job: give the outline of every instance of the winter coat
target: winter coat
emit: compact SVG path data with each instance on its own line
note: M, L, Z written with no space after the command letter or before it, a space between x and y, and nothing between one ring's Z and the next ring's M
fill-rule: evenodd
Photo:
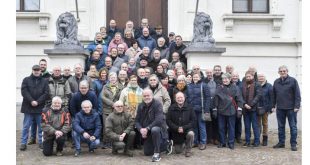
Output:
M69 107L69 99L71 96L71 91L69 83L66 79L62 77L58 78L54 78L52 77L54 76L50 77L50 78L48 82L49 90L49 98L47 102L47 105L50 105L52 101L53 97L57 96L61 97L62 101L62 105L67 107L68 105Z
M100 44L101 45L102 45L104 55L105 54L109 53L108 52L108 46L109 42L108 44L105 40L102 40L102 42L97 42L99 41L96 40L92 41L92 42L88 44L87 49L91 54L95 49L96 51L96 46Z
M129 85L121 91L121 95L120 96L119 101L121 101L126 108L128 113L134 118L136 117L136 114L138 106L142 101L142 95L143 89L138 86L134 91L134 88Z
M161 59L167 59L168 61L169 57L169 48L165 45L162 47L158 47L158 46L152 50L151 54L154 54L152 53L156 50L154 49L158 49L159 50L161 55Z
M83 111L79 111L81 112L77 113L73 122L73 130L77 132L78 134L83 135L84 132L86 132L91 136L95 136L97 140L98 139L100 138L101 132L102 127L99 114L95 111L97 110L92 109L90 113L88 114L87 114Z
M244 108L245 112L250 111L256 111L258 106L259 101L261 100L263 95L261 86L260 85L258 82L254 81L253 84L254 82L254 93L253 100L249 100L247 101L247 99L246 97L248 97L244 94L243 90L244 86L242 88L241 92L243 97L244 103L249 105L252 108L249 110ZM245 83L247 82L242 82ZM248 90L247 92L249 92ZM249 101L251 102L247 102Z
M203 101L204 109L203 108L204 113L209 112L210 112L210 107L211 99L210 92L209 88L206 83L205 83L200 80L200 81L195 84L196 83L192 83L188 85L187 86L186 96L188 98L186 99L188 104L193 107L193 110L197 113L202 113L202 102L201 96L203 97ZM201 85L203 93L201 95Z
M214 108L217 109L219 114L226 116L231 116L235 115L237 110L238 110L238 107L240 107L239 109L243 108L244 102L241 94L239 89L238 88L235 84L231 84L227 85L221 85L217 86L217 87L214 98Z
M167 124L171 133L171 137L173 141L177 144L181 144L185 142L186 136L189 131L193 131L196 123L196 116L194 111L191 106L186 103L181 108L176 104L171 105L167 114ZM182 126L184 133L181 133L183 134L178 133L178 128Z
M71 118L69 113L62 109L60 110L54 110L51 108L50 107L47 111L42 113L42 118L41 122L42 130L44 133L43 135L45 140L50 138L54 138L55 137L55 133L56 131L60 131L66 134L71 130Z
M105 66L104 60L105 59L101 57L97 60L95 60L91 57L87 60L85 68L85 72L89 71L90 67L90 65L95 64L96 66L97 71L98 71Z
M153 98L158 100L163 106L163 112L166 114L168 111L169 107L171 104L171 99L167 90L167 89L162 86L161 83L159 83L157 88L154 90L153 94ZM151 89L149 85L147 88L150 89Z
M273 86L269 83L266 81L264 85L262 86L262 90L263 96L261 100L260 98L259 105L257 106L261 107L265 107L263 108L267 111L265 112L271 112L274 96L273 90Z
M102 101L102 110L104 113L104 114L108 115L113 112L113 104L117 101L118 101L122 90L123 90L124 87L119 83L118 82L116 86L117 88L114 96L110 86L110 82L103 87L103 88L100 95L101 95Z
M124 46L124 50L125 52L128 48L127 44L122 40L124 39L120 39L120 41L118 42L115 41L115 39L112 39L108 47L108 53L110 54L112 48L118 48L116 47L120 44L123 44Z
M21 89L21 94L23 97L23 99L21 109L21 113L41 113L47 99L48 99L49 89L47 81L42 77L36 77L32 74L29 76L24 78L22 82ZM32 101L37 101L38 103L39 104L35 107L34 108L31 104Z
M75 117L77 113L81 111L81 103L85 100L89 100L92 104L92 109L97 110L98 110L98 104L97 97L94 91L90 90L85 94L87 95L82 95L80 91L73 94L73 96L70 101L70 106L69 110L71 114L72 117Z
M279 78L274 81L273 90L274 94L273 107L275 107L278 109L285 109L283 110L292 109L299 109L300 107L301 98L300 91L298 83L296 79L288 75L288 77L283 80L280 78Z
M172 60L172 55L174 52L178 52L179 53L180 61L184 63L185 64L187 64L187 60L185 56L186 55L182 53L183 51L183 50L187 47L183 44L179 46L176 45L176 43L174 43L170 46L169 53L169 57L168 61L171 62Z
M156 42L150 35L147 37L146 37L142 35L143 36L141 36L137 39L139 47L142 49L145 47L148 47L150 51L151 54L151 52L156 46Z
M129 113L125 112L118 113L114 111L106 118L105 125L105 131L106 135L110 140L118 142L119 141L119 137L122 133L126 133L128 136L130 132L134 130L134 121L132 117Z
M97 96L99 96L101 92L104 85L108 83L108 80L103 81L99 79L97 79L92 82L93 89L95 92Z
M114 36L116 32L120 32L122 37L123 35L123 30L117 27L114 28L116 29L111 29L109 26L107 30L107 34L110 38L114 38Z
M148 85L148 78L140 79L142 78L138 77L138 84L140 88L145 89Z
M79 79L75 76L71 76L68 80L70 87L72 93L78 92L79 90L79 83L84 80L88 80L87 81L89 84L89 88L92 89L92 82L91 78L87 77L89 76L83 75L82 75L81 79Z
M138 131L139 130L142 128L146 128L150 131L152 128L156 126L162 128L162 129L166 129L167 127L164 117L163 108L162 104L157 100L155 99L153 99L149 105L143 102L139 104L135 121L135 125Z

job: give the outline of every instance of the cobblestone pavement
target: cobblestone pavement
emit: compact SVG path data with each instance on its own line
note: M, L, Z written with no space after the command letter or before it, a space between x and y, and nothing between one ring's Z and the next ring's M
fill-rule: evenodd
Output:
M127 157L122 155L116 156L111 154L111 149L98 149L92 154L89 153L86 145L83 145L82 149L82 153L80 157L74 157L74 151L71 147L70 143L64 150L64 156L58 157L57 156L45 157L42 152L38 147L38 144L32 145L28 145L26 151L21 151L19 150L21 131L17 131L16 144L16 164L19 165L62 165L67 165L71 164L78 165L90 164L94 165L101 164L109 165L110 164L125 165L154 164L162 164L160 165L171 164L183 165L192 164L198 165L202 164L231 165L237 164L240 165L255 165L259 164L276 165L299 165L302 161L301 134L299 130L298 139L298 151L293 153L290 149L289 139L286 140L286 148L282 149L273 149L272 146L277 143L277 130L273 130L269 132L269 143L267 147L261 146L257 148L243 148L241 144L236 144L234 151L227 148L218 149L214 144L208 144L206 150L202 151L196 148L193 149L193 156L189 158L185 158L183 154L178 155L174 154L168 156L162 153L162 160L158 163L151 163L151 156L143 156L142 150L135 150L134 157ZM289 137L289 131L287 130L287 137Z

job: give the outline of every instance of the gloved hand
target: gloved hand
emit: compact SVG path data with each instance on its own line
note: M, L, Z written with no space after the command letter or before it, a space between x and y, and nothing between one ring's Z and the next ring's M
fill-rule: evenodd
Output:
M215 118L216 120L217 116L217 109L213 109L212 114L213 118Z

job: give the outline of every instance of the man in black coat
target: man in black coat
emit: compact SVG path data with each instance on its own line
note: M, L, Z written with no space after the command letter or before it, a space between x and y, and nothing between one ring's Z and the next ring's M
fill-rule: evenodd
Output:
M21 112L24 113L23 129L22 134L20 150L24 151L27 147L26 145L28 138L29 129L32 124L33 120L36 120L36 123L41 123L41 116L42 110L44 107L45 102L48 98L48 95L49 89L47 81L42 77L41 78L41 73L40 66L35 64L32 68L32 73L29 77L24 78L21 86L21 93L23 97L22 107L21 108ZM38 130L39 147L43 149L42 138L42 133L41 126L40 124Z
M176 97L176 103L171 106L168 111L167 116L167 123L171 132L171 137L174 142L175 146L175 150L177 154L183 152L184 148L183 145L185 141L185 156L190 158L191 154L191 149L193 144L194 138L194 134L193 130L196 118L193 109L185 102L185 98L184 93L180 92L178 92L175 97Z
M140 133L144 141L144 155L148 156L153 154L152 161L157 163L161 158L159 153L166 150L167 154L170 154L172 150L172 146L171 141L170 143L168 139L167 126L164 117L163 109L163 105L157 100L153 98L153 93L150 89L146 89L142 91L143 98L143 102L139 104L135 121L135 125L137 129Z
M291 137L290 141L291 145L291 151L297 151L297 146L296 148L297 143L296 138L297 140L297 113L300 108L301 98L300 91L298 83L296 79L288 75L288 68L285 66L280 66L278 70L280 77L274 81L273 89L274 95L272 113L276 110L278 126L278 134L279 142L272 148L285 148L285 127L286 119L287 117L290 128L290 133Z

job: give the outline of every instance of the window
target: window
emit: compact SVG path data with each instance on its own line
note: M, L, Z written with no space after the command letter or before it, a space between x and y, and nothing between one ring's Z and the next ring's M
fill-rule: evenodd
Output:
M233 13L269 13L269 0L233 0Z
M33 12L40 11L40 0L16 0L16 11L28 11Z

